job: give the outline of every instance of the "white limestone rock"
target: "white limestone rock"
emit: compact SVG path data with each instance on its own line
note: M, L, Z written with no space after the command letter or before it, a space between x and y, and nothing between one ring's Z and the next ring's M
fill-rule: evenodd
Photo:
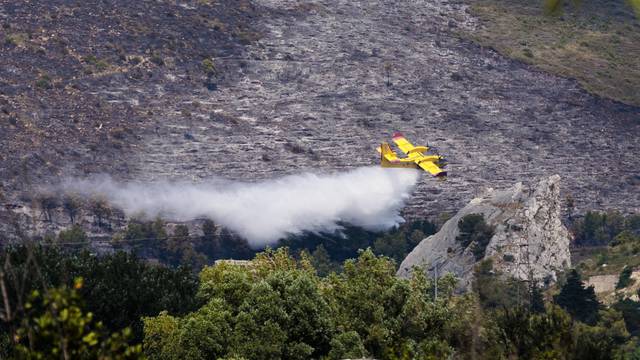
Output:
M529 279L530 275L536 280L544 282L554 282L558 271L570 266L571 262L569 249L570 237L569 233L561 221L561 202L559 194L560 176L554 175L541 181L535 186L529 187L519 183L506 190L498 190L490 189L483 195L474 199L453 217L445 223L439 232L423 240L403 261L398 271L399 276L408 277L413 266L426 267L432 275L436 267L439 275L451 272L461 279L460 287L468 289L471 283L474 267L477 262L472 252L472 244L465 249L455 240L459 233L458 222L467 214L482 214L488 224L494 227L495 232L486 249L485 258L492 258L494 262L494 269L523 280Z

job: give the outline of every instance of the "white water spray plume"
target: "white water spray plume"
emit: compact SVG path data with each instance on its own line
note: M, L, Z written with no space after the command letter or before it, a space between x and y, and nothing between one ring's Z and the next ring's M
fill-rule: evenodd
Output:
M205 216L245 238L253 248L272 244L289 235L305 232L332 232L341 228L339 223L344 222L370 230L385 230L404 221L399 213L419 178L419 172L411 169L386 169L378 167L362 167L347 172L324 175L308 173L253 183L241 183L218 179L213 179L205 183L167 182L152 183L116 182L106 175L82 180L74 179L63 182L63 190L86 196L98 195L125 211L128 216L142 214L148 217L161 217L178 221L186 221Z

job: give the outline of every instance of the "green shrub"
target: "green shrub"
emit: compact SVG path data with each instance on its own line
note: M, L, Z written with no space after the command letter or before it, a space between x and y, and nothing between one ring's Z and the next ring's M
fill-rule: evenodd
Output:
M58 235L58 241L60 244L79 245L85 245L89 242L86 234L82 228L76 224L69 228L61 231Z
M208 77L210 77L216 74L217 70L215 65L212 59L207 58L202 61L202 68L205 73Z
M583 218L575 222L573 227L573 231L575 235L575 241L577 245L591 246L596 245L607 245L621 232L625 229L625 218L617 210L604 213L596 212L587 212Z
M632 272L633 269L627 265L620 274L619 279L616 285L616 289L620 289L625 288L633 283L633 279L631 278Z
M150 61L153 63L159 66L163 66L165 63L163 58L162 58L160 54L155 53L151 56Z
M83 56L83 61L86 63L90 64L94 64L98 61L96 57L93 55L89 55L84 57Z
M50 89L52 86L51 82L51 78L46 74L44 74L40 76L36 82L36 86L43 89Z

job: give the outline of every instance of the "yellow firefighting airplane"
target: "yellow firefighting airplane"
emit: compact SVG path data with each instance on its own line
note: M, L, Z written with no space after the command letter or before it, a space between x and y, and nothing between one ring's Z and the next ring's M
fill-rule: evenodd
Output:
M423 146L413 146L401 133L397 132L393 136L393 140L400 150L404 152L407 156L406 158L398 158L397 154L391 149L389 143L385 142L377 149L381 156L381 167L406 168L421 168L433 176L444 179L448 173L442 169L446 164L444 158L439 155L424 155L430 148Z

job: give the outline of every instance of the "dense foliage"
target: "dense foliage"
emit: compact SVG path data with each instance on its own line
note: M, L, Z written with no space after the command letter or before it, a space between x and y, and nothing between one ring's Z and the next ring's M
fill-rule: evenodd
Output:
M597 314L591 324L584 323L563 308L564 303L545 303L538 288L525 286L492 271L490 262L485 262L477 270L480 279L477 288L484 291L458 295L454 295L455 279L449 275L438 280L439 296L435 298L434 283L416 268L410 280L395 277L395 264L388 258L375 256L371 250L362 251L358 258L345 261L342 272L319 278L306 254L296 260L283 248L259 254L251 263L241 266L225 263L203 268L198 296L204 305L190 314L178 316L165 312L145 319L144 352L152 358L167 359L247 358L256 359L356 358L366 356L383 359L413 359L468 358L501 359L513 358L534 359L633 359L633 353L638 351L634 338L630 337L621 313L612 309L603 309L595 302ZM578 276L562 287L561 294L570 293L576 284L585 289ZM573 295L577 304L591 297L583 291ZM491 299L486 298L489 291L509 288Z
M64 241L54 240L46 246L23 246L1 252L0 289L7 293L0 311L0 358L54 358L119 359L148 357L154 359L336 359L368 357L382 359L639 359L640 303L631 299L620 300L608 307L598 302L592 287L585 286L580 271L572 270L563 275L557 289L544 291L537 284L519 281L495 270L491 259L482 260L475 268L472 292L456 294L456 279L449 273L436 281L416 267L409 279L396 277L396 260L403 258L410 242L416 242L435 229L430 223L409 223L382 235L348 227L343 235L309 234L287 240L294 250L284 247L257 253L249 263L220 262L209 266L199 263L197 272L179 264L193 265L198 252L230 256L244 247L209 221L202 235L192 236L186 226L176 226L170 236L162 220L135 223L113 241L129 251L100 256L92 255L80 246L63 247ZM492 232L481 216L467 216L460 221L460 241L468 247L487 242ZM632 248L638 239L627 224L610 244ZM143 237L156 244L145 249L125 240ZM349 236L369 249L357 250L340 236ZM62 236L82 239L85 235L74 227ZM626 284L631 270L620 279ZM158 259L172 268L148 259ZM345 257L340 265L335 258ZM305 244L313 246L309 253Z
M619 279L616 285L616 289L621 289L626 287L632 284L634 281L631 277L633 268L629 267L625 267L621 273L620 274Z
M575 238L575 244L579 246L600 246L607 245L613 242L617 235L627 231L634 235L640 232L640 215L636 214L634 215L624 216L618 212L613 211L607 212L587 212L584 217L574 222L572 231L573 230Z
M16 315L23 315L25 301L33 291L46 292L47 289L63 286L72 286L75 278L84 278L83 286L77 290L78 295L83 299L86 309L91 312L96 320L102 322L108 330L118 331L128 327L132 330L133 340L142 340L142 316L156 314L165 309L179 315L192 310L196 306L197 276L187 267L170 268L151 264L139 259L134 255L123 252L98 257L86 251L76 252L63 252L56 248L23 246L13 249L5 250L0 256L1 263L10 270L3 274L7 293L7 299ZM9 322L0 327L6 331L17 324Z
M305 250L311 252L313 265L319 269L321 274L328 274L329 270L336 270L340 268L341 263L347 259L356 257L359 249L371 248L375 254L387 256L400 263L413 248L426 237L437 232L437 228L434 223L424 220L415 220L401 225L384 232L373 232L347 224L341 224L342 230L331 233L305 233L284 239L277 243L279 247L285 246L295 253Z
M167 224L159 218L152 221L132 220L124 230L113 237L112 243L116 248L130 251L143 258L154 259L173 266L185 264L197 269L218 259L231 259L244 260L252 258L259 250L250 248L246 240L224 228L218 226L210 220L205 220L201 227L202 235L192 234L186 225L176 225L171 233L167 233ZM437 231L436 225L426 220L416 220L402 224L387 231L375 232L347 224L340 224L340 229L333 232L308 232L290 236L278 242L277 247L287 247L295 254L305 251L311 253L312 262L322 275L326 275L332 270L338 270L344 260L357 256L358 250L371 247L376 254L387 256L399 263L421 240ZM69 247L76 247L86 243L86 236L79 227L75 226L70 230L61 233L65 240L60 237L54 242ZM72 241L67 234L73 234L77 243Z
M441 296L437 301L433 297L432 284L418 271L412 280L396 279L394 263L385 258L375 256L371 250L363 251L357 260L346 260L342 273L319 278L307 258L297 261L290 256L285 248L260 254L248 267L222 264L202 269L199 297L208 302L202 308L184 317L175 317L164 313L152 318L145 318L145 351L153 358L179 359L234 358L270 359L275 358L300 359L326 357L338 359L369 354L381 358L424 358L428 356L445 356L455 351L450 345L457 333L465 331L462 318L469 315L463 311L471 300L467 297L456 298L452 296L455 281L450 276L440 280Z

